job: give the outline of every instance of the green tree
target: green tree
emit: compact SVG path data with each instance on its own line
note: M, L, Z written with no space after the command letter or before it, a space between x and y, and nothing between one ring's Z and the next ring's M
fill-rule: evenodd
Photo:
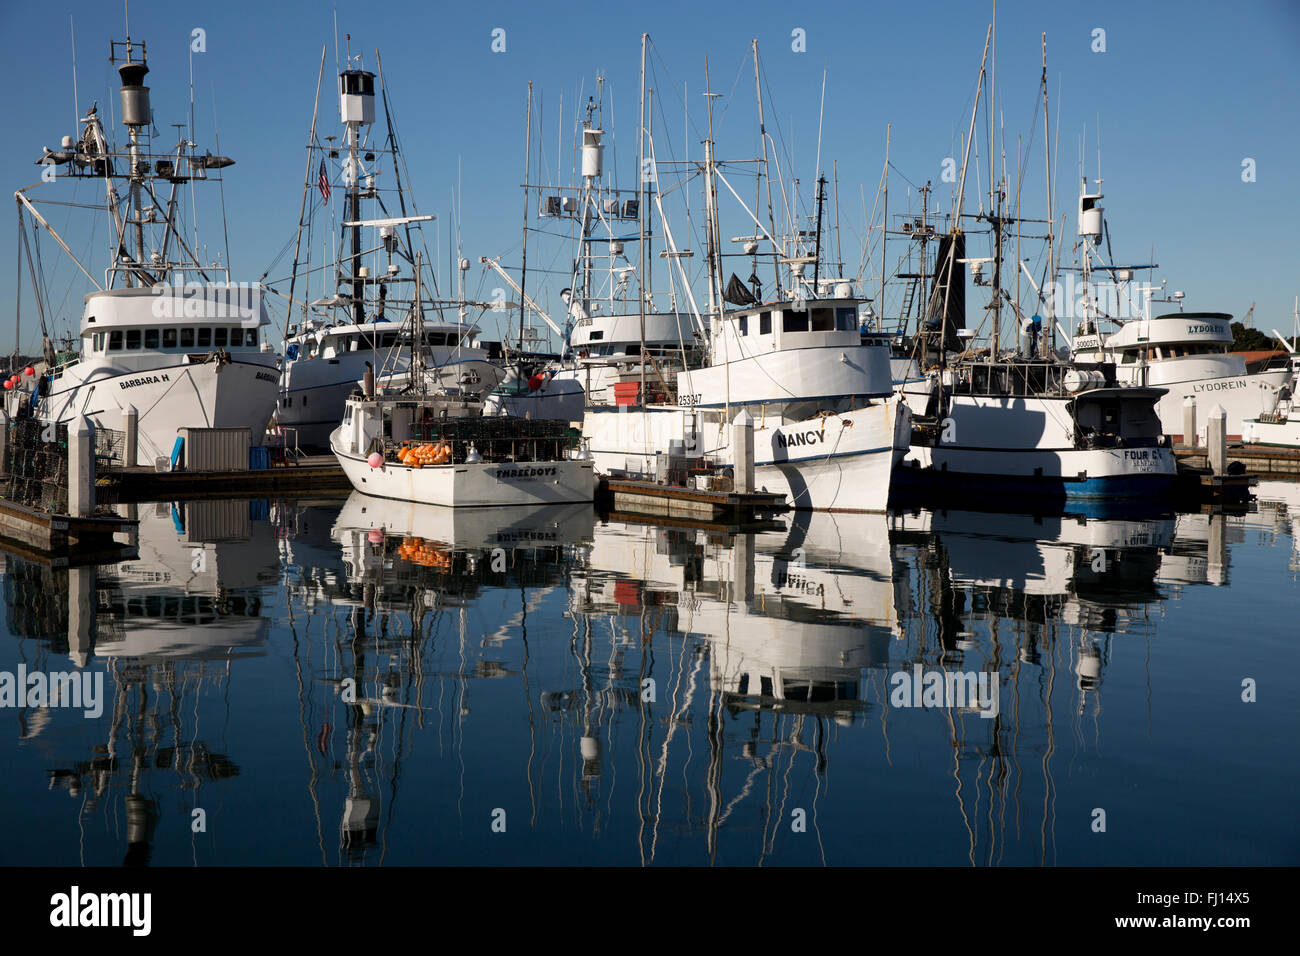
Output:
M1256 329L1247 328L1241 322L1231 322L1233 337L1232 351L1247 351L1268 350L1278 348L1277 344L1268 336Z

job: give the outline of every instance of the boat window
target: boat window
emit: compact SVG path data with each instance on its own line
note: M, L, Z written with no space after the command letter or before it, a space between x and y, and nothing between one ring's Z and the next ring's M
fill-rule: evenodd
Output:
M180 347L185 348L190 348L194 347L194 328L184 328L180 330Z
M814 308L811 313L811 330L815 332L820 331L833 331L835 327L834 312L833 308Z
M1124 350L1122 358L1122 364L1132 364L1136 362L1137 358L1137 350Z
M381 340L381 348L388 349L395 345L397 341L397 333L393 332L383 333Z
M174 327L162 330L162 348L175 348L177 345L177 331Z
M604 330L594 330L589 334L589 339L593 341L603 339L604 334Z
M125 349L132 350L140 349L141 345L141 330L137 329L127 329L125 335Z
M782 324L783 332L804 332L808 331L808 325L809 315L807 311L798 311L791 309L789 310L784 310L782 314Z
M109 340L108 349L111 351L121 350L123 346L123 338L121 330L114 330L109 333Z
M744 336L748 335L748 315L741 315L738 320L738 325L739 335Z
M762 312L759 317L759 334L770 334L772 331L772 317L771 312Z
M199 327L197 337L197 346L203 348L212 346L212 330L208 327Z
M232 328L230 331L230 345L233 347L241 346L244 342L243 330L240 328Z
M258 333L257 329L250 328L245 330L244 335L244 345L250 347L256 347L258 344Z
M839 307L835 309L836 315L836 329L840 331L852 331L856 329L858 325L856 308L850 307Z
M227 346L227 328L223 327L218 327L213 330L213 346L219 348Z
M427 344L431 346L442 346L446 344L446 334L439 332L432 332L427 334Z
M144 348L154 350L158 349L160 339L159 330L155 329L149 329L144 331Z
M92 351L97 352L101 351L102 333L94 333L92 336Z

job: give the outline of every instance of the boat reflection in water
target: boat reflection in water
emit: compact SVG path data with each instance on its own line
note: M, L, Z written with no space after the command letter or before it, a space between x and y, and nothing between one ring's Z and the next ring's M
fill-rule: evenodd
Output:
M63 655L85 673L104 677L101 719L78 725L74 747L66 724L50 741L49 786L75 798L81 832L106 830L128 866L149 863L158 822L167 811L188 821L194 807L216 805L203 799L204 785L236 777L241 771L230 756L209 746L210 734L225 740L225 729L214 710L226 710L221 698L229 693L233 660L263 655L272 624L263 614L262 589L279 578L273 534L261 501L202 502L121 506L140 525L124 543L138 552L138 559L59 571L10 557L4 587L10 631L37 645L29 669L50 672L68 671ZM25 734L37 737L55 717L50 708L38 707L25 714ZM192 831L196 856L205 830ZM80 858L87 863L87 847L83 841Z
M590 541L594 518L590 503L485 509L457 509L370 497L354 492L338 510L331 532L334 548L330 561L341 560L341 581L306 564L318 550L296 538L299 592L326 621L317 628L311 616L293 625L302 730L310 773L308 787L314 807L321 805L321 791L343 792L337 861L348 864L382 863L386 846L380 834L381 806L395 803L403 764L421 732L441 736L447 723L457 750L464 746L464 724L471 714L471 689L476 681L516 677L501 646L518 633L526 637L526 618L553 592L564 587L574 548ZM517 607L492 622L487 632L470 611L494 589L521 596ZM309 523L319 535L320 516L287 509L282 518L295 529ZM317 815L317 836L322 863L330 862L325 830ZM391 763L378 756L391 751Z
M954 510L871 515L798 512L742 529L670 521L652 526L578 505L456 510L351 495L347 500L138 507L140 560L64 572L10 557L5 578L9 623L26 666L57 671L73 660L106 675L105 714L96 722L28 708L18 714L25 738L38 737L52 786L77 797L77 822L28 811L86 862L225 862L366 865L421 863L654 865L851 864L1035 865L1143 860L1169 836L1149 814L1186 775L1186 749L1152 747L1215 702L1175 691L1219 666L1214 639L1184 622L1205 612L1192 584L1231 586L1230 550L1296 531L1284 487L1248 517L1092 514L1035 517ZM1142 821L1099 842L1078 816L1099 805ZM1185 821L1220 812L1205 783L1188 800ZM931 699L925 687L969 677L969 696ZM208 832L190 832L191 812L211 812Z
M453 816L426 852L439 861L536 861L505 841L480 845L465 834L483 805L518 805L527 786L527 834L554 859L608 863L842 862L842 848L884 838L879 862L891 862L888 825L850 810L860 792L874 799L915 800L959 834L963 852L945 862L1053 862L1058 738L1067 723L1072 747L1086 747L1081 722L1091 719L1098 748L1103 677L1124 634L1150 639L1166 598L1161 565L1176 543L1174 518L1025 517L952 511L885 516L795 512L748 534L717 527L581 521L581 507L498 517L352 496L333 528L348 582L332 599L348 630L311 668L309 711L338 713L346 732L335 742L329 720L306 723L313 806L323 786L342 800L342 861L379 863L392 848L385 826L422 828L426 823L385 824L378 808L396 803L402 768L422 736L436 735L439 751L420 819ZM992 674L1002 704L985 718L978 705L906 708L891 697L898 679L917 668ZM1006 829L1012 804L1039 824L1021 839ZM471 691L492 706L471 708ZM932 785L918 793L917 773Z

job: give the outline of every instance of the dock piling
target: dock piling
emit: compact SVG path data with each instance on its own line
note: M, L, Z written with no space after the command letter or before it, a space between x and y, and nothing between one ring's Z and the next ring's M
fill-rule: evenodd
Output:
M1227 449L1226 410L1220 405L1216 404L1209 414L1207 425L1207 451L1208 461L1212 474L1216 476L1222 476L1226 474L1227 466Z
M743 409L733 421L732 428L732 442L734 473L734 486L736 493L749 494L754 491L754 462L755 458L753 418Z
M137 464L138 435L138 411L134 405L128 405L123 414L124 447L123 454L123 464L131 466Z
M1196 417L1196 400L1194 395L1186 395L1184 401L1184 419L1183 444L1190 448L1195 448L1198 441Z
M95 509L94 427L86 417L81 416L69 427L68 440L68 508L70 516L81 518L93 516Z

